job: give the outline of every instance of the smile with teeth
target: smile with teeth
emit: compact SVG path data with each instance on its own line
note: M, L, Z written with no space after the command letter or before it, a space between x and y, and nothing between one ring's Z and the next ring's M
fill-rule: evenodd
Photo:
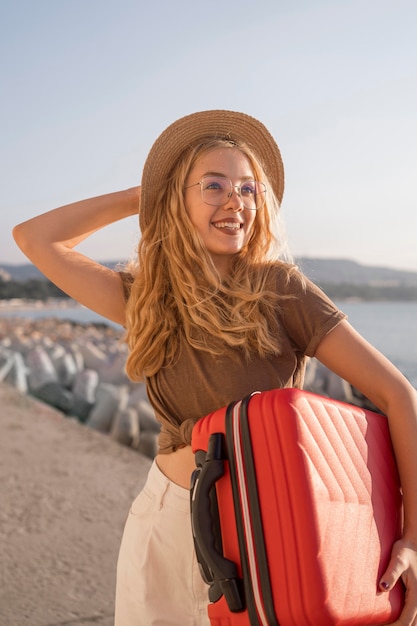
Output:
M214 227L219 229L226 228L237 230L239 230L243 227L243 223L237 222L222 221L220 222L214 222L213 225Z

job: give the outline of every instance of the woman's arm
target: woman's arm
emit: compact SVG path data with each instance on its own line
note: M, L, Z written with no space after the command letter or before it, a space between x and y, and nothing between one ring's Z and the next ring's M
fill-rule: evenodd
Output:
M347 321L343 321L323 338L317 350L315 356L326 366L358 389L367 397L387 416L401 481L404 499L404 529L402 538L394 546L391 562L381 579L381 590L389 590L401 576L407 588L406 604L400 619L395 625L412 626L417 625L417 392L395 366L358 334Z
M121 280L117 272L105 267L73 249L93 233L110 224L127 217L138 213L140 200L140 187L135 187L130 189L77 202L61 207L35 217L16 226L13 231L15 241L24 253L41 272L72 298L103 316L121 324L124 324L124 300Z

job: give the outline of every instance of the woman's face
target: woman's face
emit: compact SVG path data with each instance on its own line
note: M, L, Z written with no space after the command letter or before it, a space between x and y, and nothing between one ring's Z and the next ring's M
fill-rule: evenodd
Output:
M190 172L186 182L185 201L186 208L189 218L200 235L219 272L224 276L229 270L232 256L241 251L248 241L251 234L256 214L255 210L244 208L241 197L235 187L229 199L221 206L213 206L203 201L199 183L204 176L220 176L230 180L233 186L238 186L249 180L254 180L254 173L246 156L236 148L219 148L213 150L197 160ZM216 193L215 187L209 193Z

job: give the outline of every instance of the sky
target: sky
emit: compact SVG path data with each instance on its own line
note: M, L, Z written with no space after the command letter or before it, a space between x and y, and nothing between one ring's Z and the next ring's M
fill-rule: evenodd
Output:
M196 0L36 0L4 0L0 7L0 263L26 263L10 234L14 224L57 206L139 184L145 158L155 138L174 120L193 111L218 108L242 111L260 119L274 136L282 152L287 179L282 211L293 255L351 259L365 264L417 270L417 3L413 0L215 0L200 2ZM140 235L136 216L105 229L81 245L80 250L98 260L123 260L131 256Z

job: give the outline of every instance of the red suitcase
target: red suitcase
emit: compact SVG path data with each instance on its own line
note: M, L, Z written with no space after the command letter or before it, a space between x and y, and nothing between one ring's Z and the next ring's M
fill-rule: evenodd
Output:
M210 585L208 612L212 626L334 626L386 624L397 619L403 605L403 590L400 583L389 593L378 592L378 581L388 563L393 542L401 534L402 498L386 417L376 413L296 389L282 389L257 393L203 418L194 427L192 441L197 467L192 480L191 509L195 547L203 576Z

